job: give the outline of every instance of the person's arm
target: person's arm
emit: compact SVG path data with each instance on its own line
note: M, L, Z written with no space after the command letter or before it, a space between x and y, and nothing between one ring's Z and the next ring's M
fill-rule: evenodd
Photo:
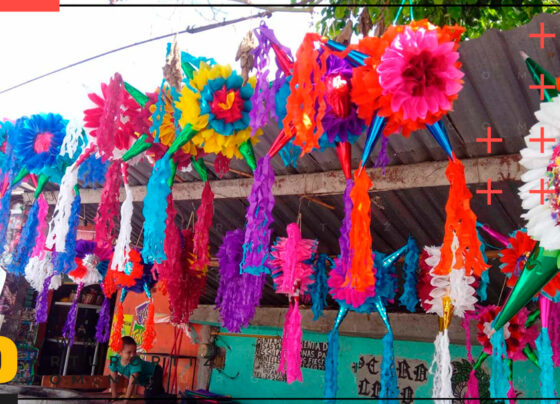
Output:
M139 372L137 372L130 375L129 381L125 397L125 401L122 403L126 404L128 403L128 399L132 397L133 394L135 394L137 383L137 382L139 376Z
M118 384L117 383L118 377L118 373L115 371L111 370L110 373L110 386L112 399L116 399L118 396L117 388Z

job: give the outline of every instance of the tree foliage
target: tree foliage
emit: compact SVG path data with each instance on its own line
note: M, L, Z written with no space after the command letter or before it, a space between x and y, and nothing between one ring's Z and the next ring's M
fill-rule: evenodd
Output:
M528 23L536 14L545 13L555 14L560 12L560 0L546 2L534 0L521 1L517 0L508 0L504 2L497 0L463 0L459 1L439 0L421 0L421 5L413 7L414 20L419 20L425 18L429 19L433 24L441 26L445 24L451 25L458 24L466 28L465 38L472 38L480 36L487 30L493 28L503 30L511 29ZM340 0L333 0L330 6L324 8L321 12L321 19L318 24L318 28L321 34L333 38L339 34L349 20L353 22L354 33L367 33L373 22L374 30L370 35L380 35L393 21L398 11L401 2L397 0L385 0L377 1L375 6L367 5L372 2L368 0L352 0L352 5L347 6L348 2ZM408 0L402 10L399 20L399 24L406 24L410 22L410 9ZM380 6L383 2L391 7ZM449 3L457 3L457 6L450 6Z

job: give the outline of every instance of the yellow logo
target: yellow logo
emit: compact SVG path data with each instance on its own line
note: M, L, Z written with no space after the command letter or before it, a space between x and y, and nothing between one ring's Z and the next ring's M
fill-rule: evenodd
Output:
M14 379L17 373L18 364L17 361L17 348L13 341L6 337L0 336L0 383L5 383L9 382Z

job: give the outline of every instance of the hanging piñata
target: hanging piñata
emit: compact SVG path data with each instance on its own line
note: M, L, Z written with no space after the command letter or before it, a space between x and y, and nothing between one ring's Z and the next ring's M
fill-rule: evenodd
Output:
M301 368L301 358L300 354L302 343L301 316L299 312L299 295L305 293L311 281L312 267L310 260L315 253L318 245L315 240L302 239L299 227L296 223L291 223L286 227L287 237L278 237L271 251L272 259L270 263L277 293L286 294L289 299L289 305L284 326L280 363L278 371L286 374L288 383L296 381L302 381Z

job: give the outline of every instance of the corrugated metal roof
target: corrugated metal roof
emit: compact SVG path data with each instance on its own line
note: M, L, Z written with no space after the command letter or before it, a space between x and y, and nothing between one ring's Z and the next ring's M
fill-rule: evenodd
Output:
M492 137L502 137L503 143L493 143L491 155L516 154L523 146L523 137L536 121L533 112L539 108L539 91L528 89L532 82L519 52L522 49L552 74L560 72L560 37L546 39L544 49L540 49L539 40L528 35L540 31L540 23L544 21L546 32L560 32L560 16L539 15L528 25L505 32L490 30L479 38L461 43L460 52L465 84L451 113L443 119L456 155L460 158L484 157L488 155L485 143L477 143L476 137L485 137L488 125L492 128ZM372 193L372 231L374 248L386 253L393 251L403 245L411 233L421 245L438 245L442 243L448 187L422 188L422 178L418 178L418 188L403 190ZM332 210L320 204L298 197L277 197L274 212L273 237L284 235L285 225L296 220L299 211L302 215L303 237L319 239L320 251L335 256L338 252L339 229L343 215L342 194L314 197L325 204L333 206ZM487 206L485 196L476 195L476 188L481 189L482 185L469 187L473 193L472 207L480 221L505 234L522 226L520 201L517 195L518 182L505 181L492 186L503 189L503 194L493 197L493 205ZM427 131L419 131L406 138L396 134L390 137L388 151L391 166L431 161L446 161L446 155ZM212 256L216 253L226 232L243 226L247 201L238 199L221 199L214 202L214 222L210 236ZM276 175L339 170L339 163L334 149L321 153L312 153L299 160L297 169L284 167L279 156L272 160ZM264 134L255 148L256 157L264 155L278 132L276 125L264 127ZM151 169L147 162L130 168L131 185L147 184ZM217 267L209 271L207 288L202 303L213 303L218 282ZM197 209L200 201L182 201L175 204L183 225L189 220L190 214ZM142 243L142 203L136 203L133 224L133 240ZM284 305L287 299L274 293L269 279L263 296L262 305ZM495 267L491 274L492 283L489 293L489 301L496 301L501 292L502 278ZM231 164L232 171L223 178L242 178L249 170L244 161L234 160ZM364 143L363 137L352 147L353 167L357 167ZM179 173L180 181L200 181L195 173ZM95 205L85 206L85 215L90 222L95 216ZM204 158L209 163L210 179L217 179L211 168L212 155ZM379 144L370 159L370 166L374 162Z

